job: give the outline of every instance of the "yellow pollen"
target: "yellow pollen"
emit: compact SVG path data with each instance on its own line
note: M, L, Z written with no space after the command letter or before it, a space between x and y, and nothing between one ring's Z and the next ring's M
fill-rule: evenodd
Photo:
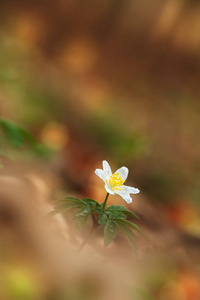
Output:
M114 190L114 189L119 190L121 190L120 186L122 186L124 182L119 174L120 173L114 173L116 174L112 174L108 180L106 180L106 181L111 189Z

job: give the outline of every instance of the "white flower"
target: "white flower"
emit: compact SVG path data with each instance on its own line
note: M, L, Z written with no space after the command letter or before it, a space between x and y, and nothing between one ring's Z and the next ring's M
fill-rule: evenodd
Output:
M101 169L97 169L95 170L95 174L101 178L105 183L105 188L108 193L113 195L116 194L120 195L127 203L131 203L132 201L130 194L136 194L140 192L139 189L133 187L125 186L124 183L127 178L129 172L127 167L122 167L119 169L113 174L112 173L110 166L107 161L104 160L102 164L103 166L103 170Z

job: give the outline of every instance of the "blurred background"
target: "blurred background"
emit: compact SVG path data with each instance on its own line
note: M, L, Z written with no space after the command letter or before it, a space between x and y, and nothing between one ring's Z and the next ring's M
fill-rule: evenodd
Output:
M200 1L196 0L109 0L93 1L63 0L39 1L1 0L0 5L0 107L1 117L17 123L28 130L37 140L49 148L50 152L38 156L29 146L13 148L1 133L1 179L0 231L2 238L0 245L0 300L19 299L118 299L122 293L124 299L200 300L200 199L200 31ZM129 261L123 261L126 244L120 247L121 240L110 250L87 248L84 258L89 263L92 255L93 260L89 272L80 256L77 260L71 252L65 257L65 249L73 249L71 240L63 244L71 236L66 222L60 216L44 230L43 218L52 208L52 201L66 195L87 196L103 202L106 193L101 182L94 173L95 168L100 168L103 158L110 162L113 172L124 164L130 169L127 184L139 188L141 193L133 197L133 203L128 207L140 215L139 225L150 237L149 242L138 237L139 261L129 253ZM126 205L120 197L109 197L110 204ZM118 258L109 269L106 261L114 256ZM102 260L104 261L107 277L103 280ZM108 276L112 270L110 288L107 287ZM121 290L113 292L119 279ZM114 271L123 268L125 276ZM53 277L57 268L59 282ZM44 256L48 258L45 265L41 267ZM55 250L55 241L60 245ZM51 279L48 266L53 274ZM56 232L55 237L49 228ZM57 242L57 235L62 236Z

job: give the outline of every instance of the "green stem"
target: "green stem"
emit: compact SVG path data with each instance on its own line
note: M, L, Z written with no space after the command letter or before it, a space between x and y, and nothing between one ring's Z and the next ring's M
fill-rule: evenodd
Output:
M78 248L79 249L77 249L80 253L81 251L89 240L93 234L99 226L98 224L93 223L93 226L89 234L88 235Z
M94 215L92 215L93 219L93 227L92 229L88 235L83 241L77 250L80 252L84 247L89 240L93 234L94 232L99 226L97 223L95 218ZM108 192L103 203L103 204L102 208L104 212L106 205L109 194Z
M83 240L83 241L77 250L80 251L82 250L88 241L91 237L94 231L94 229L92 229L88 236L87 236L85 240Z
M107 194L104 201L104 202L102 207L104 211L105 209L105 208L109 194L108 192Z

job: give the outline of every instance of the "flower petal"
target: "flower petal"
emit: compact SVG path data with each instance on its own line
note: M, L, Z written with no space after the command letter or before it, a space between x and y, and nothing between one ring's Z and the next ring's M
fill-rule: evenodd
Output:
M113 191L105 184L105 188L108 193L114 195L116 193Z
M120 187L121 189L121 191L132 194L136 194L140 192L140 190L136 188L124 185Z
M127 179L129 170L128 169L127 167L122 167L118 169L115 173L115 174L118 173L119 173L119 175L122 179L124 181Z
M105 175L104 171L100 169L96 169L95 172L96 175L100 177L104 182L105 180Z
M125 192L121 190L115 190L115 193L122 197L129 205L132 201L132 199L129 193Z
M139 189L132 187L121 185L123 186L118 187L121 189L119 191L118 189L116 190L117 189L114 190L116 194L117 194L123 198L128 204L132 202L132 198L131 198L130 194L136 194L140 192Z
M112 172L110 166L106 160L104 160L102 164L103 164L103 170L105 175L105 179L108 179L112 174Z

